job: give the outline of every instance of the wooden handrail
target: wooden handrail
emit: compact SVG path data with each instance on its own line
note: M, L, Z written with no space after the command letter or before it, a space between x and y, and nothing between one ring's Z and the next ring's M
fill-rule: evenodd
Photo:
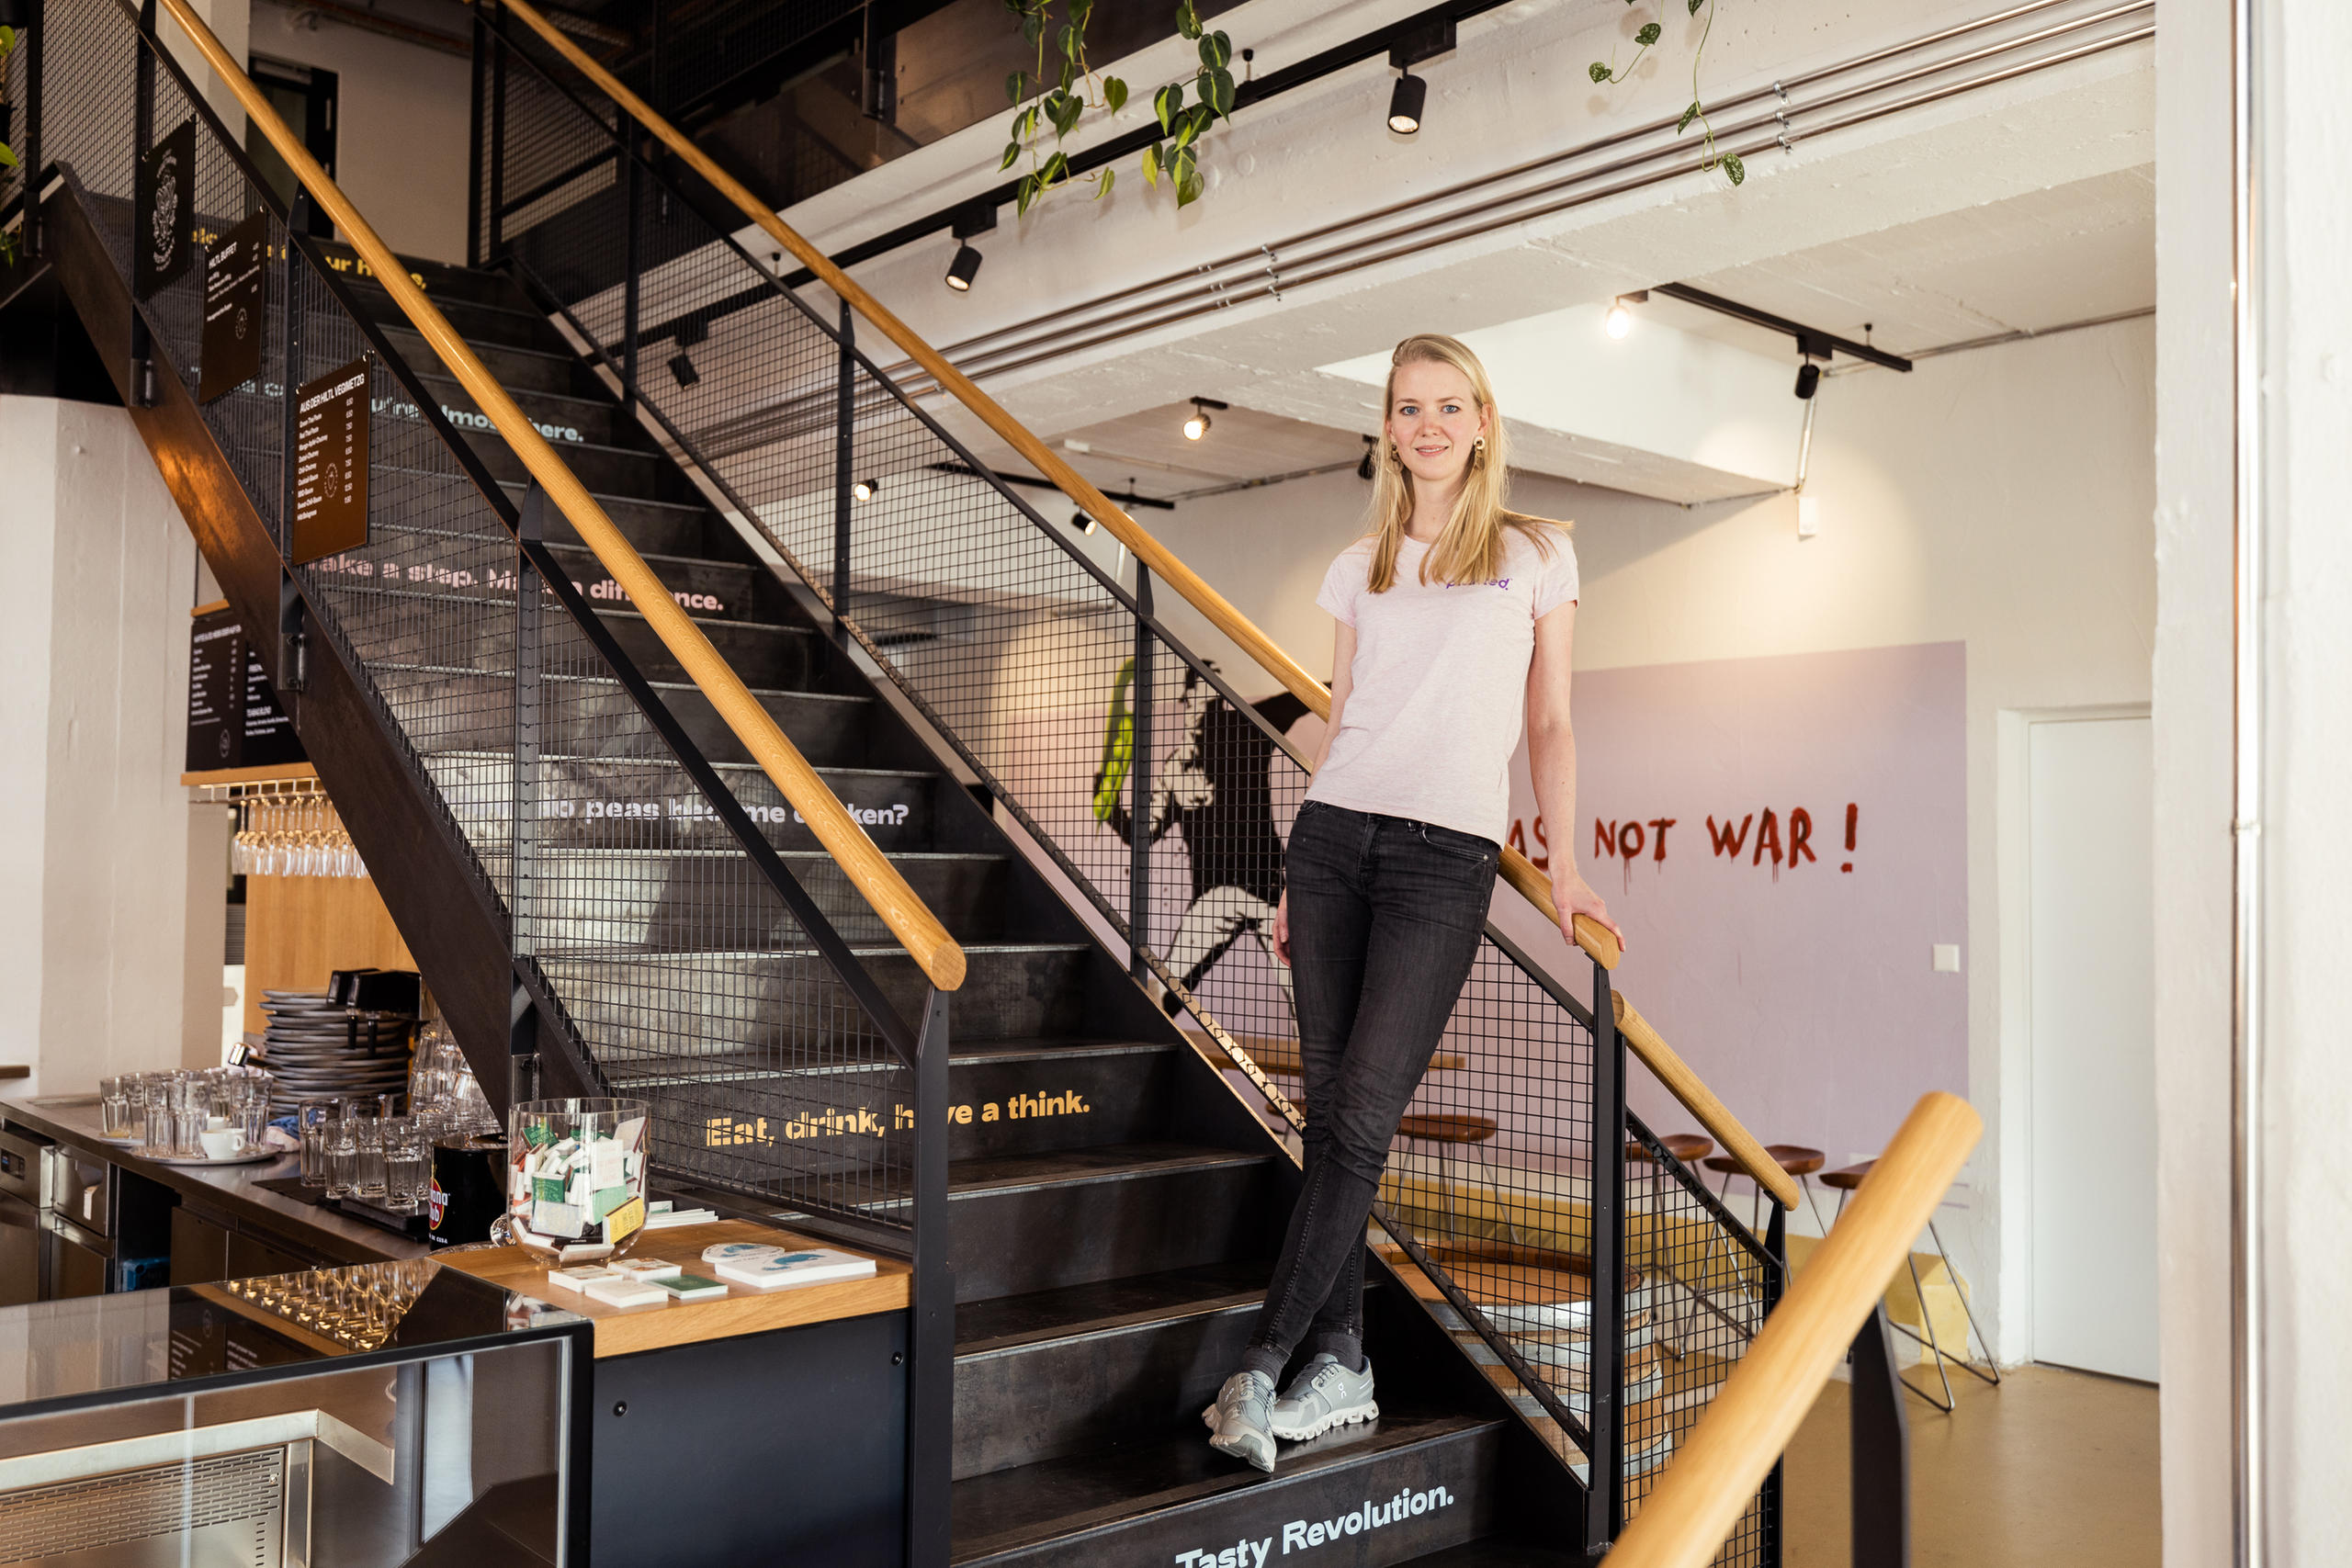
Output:
M1785 1209L1793 1211L1802 1197L1797 1182L1766 1151L1621 991L1611 993L1616 1025L1628 1044L1677 1099L1692 1112L1726 1154L1738 1160L1744 1171Z
M883 333L938 384L1056 485L1148 568L1319 716L1329 719L1329 690L1225 598L863 288L615 76L580 49L527 0L496 0L564 59L846 303ZM1793 1182L1647 1025L1624 1033L1627 1043L1776 1201L1792 1210L1799 1195ZM1504 848L1500 875L1556 929L1560 922L1547 876L1518 851ZM1571 923L1577 944L1606 970L1618 967L1623 948L1607 927L1579 913Z
M1607 1559L1608 1568L1698 1568L1711 1562L1810 1408L1819 1390L1882 1297L1981 1134L1982 1122L1970 1104L1938 1091L1921 1099L1712 1402Z
M897 939L936 988L953 991L964 981L967 960L960 947L866 834L537 428L419 287L367 220L328 176L187 0L160 0L243 107L454 376L669 650Z

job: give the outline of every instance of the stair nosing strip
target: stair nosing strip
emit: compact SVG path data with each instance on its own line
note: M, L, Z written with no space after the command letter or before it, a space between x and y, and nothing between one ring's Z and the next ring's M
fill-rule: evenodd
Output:
M370 664L370 669L435 675L514 677L513 670L428 664L380 660ZM876 698L859 694L803 691L788 688L748 687L754 697L784 697L799 700L849 704L872 704ZM564 682L614 687L621 683L616 677L582 675L558 671L543 671L538 678L543 684ZM696 691L701 689L691 682L650 679L646 684L657 691ZM457 748L425 755L474 755L479 749Z
M1029 1191L1078 1187L1136 1179L1140 1177L1198 1170L1217 1170L1269 1163L1273 1155L1228 1151L1212 1158L1193 1157L1161 1163L1141 1162L1120 1168L1089 1170L1060 1177L1012 1180L1001 1183L955 1188L952 1163L950 1172L950 1201L969 1198L1015 1195Z
M978 1361L1050 1345L1075 1344L1130 1332L1158 1323L1175 1323L1256 1309L1263 1303L1264 1291L1238 1294L1231 1293L1190 1303L1182 1309L1139 1309L1135 1313L1091 1321L1089 1326L1075 1330L1039 1330L1028 1336L1001 1336L976 1342L974 1349L957 1346L955 1359Z

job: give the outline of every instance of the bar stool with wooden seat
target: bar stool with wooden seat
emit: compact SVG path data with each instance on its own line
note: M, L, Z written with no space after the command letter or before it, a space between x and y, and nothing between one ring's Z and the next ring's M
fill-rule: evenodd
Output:
M1448 1163L1449 1148L1488 1142L1497 1134L1497 1122L1491 1118L1464 1113L1433 1112L1408 1114L1400 1120L1396 1136L1409 1142L1430 1143L1436 1145L1440 1182L1443 1191L1447 1216L1454 1240L1467 1240L1462 1234ZM1513 1246L1517 1245L1516 1225L1506 1212L1504 1225Z
M1810 1177L1826 1164L1826 1154L1821 1150L1795 1145L1775 1144L1765 1146L1764 1152L1786 1173L1800 1181L1816 1223L1826 1235L1828 1227L1820 1216ZM1725 1154L1703 1159L1705 1168L1723 1174L1722 1195L1727 1204L1731 1176L1744 1172L1738 1158ZM1751 1230L1759 1230L1762 1189L1759 1183L1751 1196Z
M1927 1334L1925 1337L1890 1318L1888 1325L1932 1350L1945 1395L1941 1401L1903 1377L1904 1385L1945 1414L1951 1413L1955 1404L1945 1363L1951 1361L1996 1388L2001 1383L2000 1371L1973 1317L1973 1311L1931 1217L1927 1226L1955 1292L1959 1295L1969 1327L1978 1345L1984 1348L1989 1373L1976 1367L1967 1356L1968 1345L1964 1337L1962 1356L1955 1357L1941 1348L1913 1256L1906 1252L1906 1262ZM1840 1217L1848 1197L1860 1186L1876 1163L1872 1160L1823 1175L1823 1184L1840 1192L1838 1213Z

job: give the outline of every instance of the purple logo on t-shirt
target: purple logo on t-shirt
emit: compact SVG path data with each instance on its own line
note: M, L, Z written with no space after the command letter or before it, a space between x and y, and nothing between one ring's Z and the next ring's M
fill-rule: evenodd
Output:
M1502 579L1491 580L1482 584L1466 584L1449 581L1444 586L1449 589L1464 586L1489 586L1507 590L1511 580L1507 577Z

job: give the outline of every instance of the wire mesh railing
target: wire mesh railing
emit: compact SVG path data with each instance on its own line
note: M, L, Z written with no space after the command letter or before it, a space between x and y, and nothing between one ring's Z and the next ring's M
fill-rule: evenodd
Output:
M205 340L203 263L143 291L137 246L177 222L198 251L257 217L267 263L258 375L197 408L205 427L288 561L294 395L324 378L364 377L369 406L365 545L283 568L293 637L324 639L375 708L478 883L504 915L515 965L578 1053L576 1069L601 1089L652 1101L651 1152L661 1170L776 1206L910 1229L918 1150L915 1021L929 1014L920 976L890 996L848 944L888 940L836 864L817 855L797 877L777 857L795 831L775 786L748 769L727 780L695 748L625 646L627 619L592 609L537 534L545 494L499 483L350 288L344 271L278 203L142 18L117 0L45 0L45 147L135 299L155 370L197 400ZM142 189L136 171L167 142L187 154L169 193ZM467 1043L503 1055L504 1041Z
M1104 536L1042 515L866 358L852 311L821 316L734 238L741 219L673 183L597 82L500 7L484 18L494 42L479 106L480 186L524 189L515 170L609 164L530 223L505 220L481 258L509 267L723 509L759 537L859 645L1130 951L1136 976L1216 1043L1280 1122L1302 1127L1299 1042L1287 971L1272 954L1272 919L1283 885L1284 845L1309 777L1289 733L1307 714L1296 696L1247 700L1223 671L1193 654L1153 613L1153 579ZM1599 966L1592 1004L1577 999L1492 927L1393 1151L1377 1213L1397 1265L1590 1487L1588 1544L1612 1539L1757 1330L1781 1283L1777 1248L1756 1239L1623 1108L1623 1049ZM1777 1562L1776 1493L1767 1486L1724 1552L1726 1563ZM1628 1137L1655 1157L1627 1162Z

